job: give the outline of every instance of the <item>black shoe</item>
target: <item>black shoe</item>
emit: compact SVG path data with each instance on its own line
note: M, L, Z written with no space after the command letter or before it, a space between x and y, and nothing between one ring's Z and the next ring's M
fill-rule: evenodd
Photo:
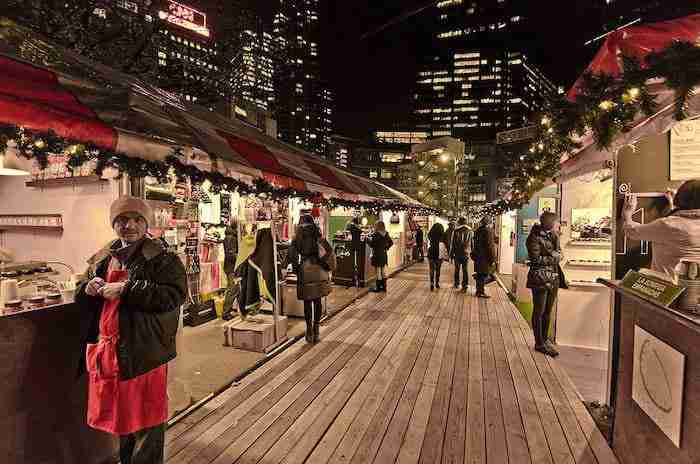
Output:
M307 327L307 329L305 333L305 338L308 343L313 343L314 341L313 333L311 328L309 327Z
M317 343L320 342L320 330L319 323L314 323L313 330L313 343Z
M430 287L430 291L433 292L434 288L434 286L431 282Z
M440 289L441 288L439 283L438 282L435 286L436 289Z
M550 341L546 341L548 342L545 342L545 348L547 352L547 354L551 356L551 357L555 357L559 356L559 353L554 346Z
M535 345L534 349L536 349L534 350L543 354L548 355L549 353L545 345Z
M382 292L386 293L387 291L387 281L385 278L383 281L382 279L382 284L381 288Z
M476 296L477 298L486 299L490 299L491 297L485 294L477 294Z

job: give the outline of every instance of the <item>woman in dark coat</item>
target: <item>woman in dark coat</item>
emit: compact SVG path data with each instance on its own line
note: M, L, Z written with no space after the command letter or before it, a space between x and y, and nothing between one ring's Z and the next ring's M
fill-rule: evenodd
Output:
M297 276L297 298L304 301L304 311L306 323L306 340L310 343L317 343L320 339L319 326L322 312L321 299L331 293L332 289L329 272L331 268L330 262L333 251L328 243L321 235L311 216L305 215L300 218L300 223L296 230L295 237L291 244L289 252L289 260ZM322 259L318 248L322 247L325 253Z
M552 312L560 286L565 286L565 282L560 280L560 262L562 258L558 234L559 221L557 216L550 212L544 212L540 218L540 224L534 225L526 241L530 265L527 282L527 287L531 289L533 296L533 307L532 324L535 340L535 350L555 358L559 354L552 343L548 338L548 334Z
M387 251L393 246L393 242L390 237L386 229L385 225L382 221L378 221L375 225L375 232L373 233L369 244L372 250L371 264L376 268L377 278L377 283L375 292L387 292L386 281L386 267L388 263L388 258Z
M474 268L476 276L476 283L477 289L476 296L480 298L489 298L485 292L485 280L493 272L493 268L496 258L494 233L491 224L491 218L487 217L481 221L480 227L475 231L471 257L474 261Z
M430 270L430 286L431 292L435 288L440 288L440 276L442 261L440 257L440 244L443 243L446 250L444 227L439 223L435 223L431 229L428 235L429 246L428 251L428 255Z

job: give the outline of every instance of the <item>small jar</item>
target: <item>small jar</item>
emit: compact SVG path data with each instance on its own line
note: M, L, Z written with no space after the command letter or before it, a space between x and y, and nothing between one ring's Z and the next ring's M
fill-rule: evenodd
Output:
M51 305L56 305L62 303L63 299L63 297L61 293L51 293L46 296L46 303L49 307Z
M5 303L5 307L6 311L11 312L17 312L22 310L23 309L23 305L21 300L10 300Z
M35 309L41 308L45 306L46 305L45 301L45 297L41 296L33 296L35 297L30 297L28 300L30 308Z

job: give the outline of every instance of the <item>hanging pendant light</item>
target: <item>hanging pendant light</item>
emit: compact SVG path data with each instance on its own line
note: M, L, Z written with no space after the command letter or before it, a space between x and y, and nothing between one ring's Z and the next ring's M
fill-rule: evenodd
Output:
M22 164L23 164L17 155L15 149L8 147L3 154L0 151L0 176L28 176L32 174L23 168Z

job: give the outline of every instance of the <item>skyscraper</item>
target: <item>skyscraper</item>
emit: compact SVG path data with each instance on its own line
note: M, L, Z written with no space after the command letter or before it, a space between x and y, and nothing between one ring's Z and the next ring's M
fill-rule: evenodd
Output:
M546 93L554 92L556 88L516 45L524 30L526 8L512 0L443 0L430 10L436 22L434 54L428 58L418 76L414 103L417 129L431 132L432 137L451 136L465 140L491 140L497 132L525 125L531 113L542 107Z
M327 153L332 129L333 103L333 94L321 78L320 51L319 0L279 0L279 8L274 20L274 28L273 32L279 50L280 60L275 81L277 100L276 116L278 123L279 138L325 157Z
M256 20L252 27L245 28L241 33L241 50L232 61L231 85L234 98L236 104L251 105L261 111L271 111L274 107L275 101L274 80L276 53L276 43L261 21Z

